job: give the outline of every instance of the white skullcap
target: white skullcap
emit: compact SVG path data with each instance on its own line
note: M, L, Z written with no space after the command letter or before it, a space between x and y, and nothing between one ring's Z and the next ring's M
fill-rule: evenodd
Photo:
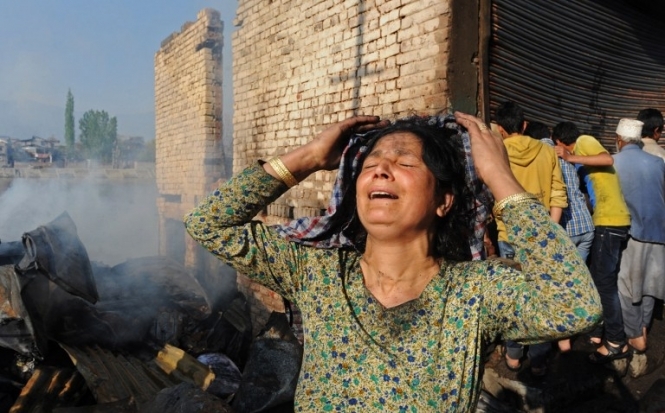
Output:
M643 122L638 120L624 118L620 120L616 129L616 134L620 136L626 140L631 140L640 139L643 125Z

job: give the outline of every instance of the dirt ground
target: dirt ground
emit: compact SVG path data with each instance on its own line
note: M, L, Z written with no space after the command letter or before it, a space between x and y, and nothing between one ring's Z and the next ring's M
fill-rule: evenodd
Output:
M508 392L502 395L503 400L513 406L520 405L522 411L581 413L630 413L634 412L665 413L665 324L662 305L658 305L648 337L648 349L646 355L648 366L645 374L634 379L625 371L629 360L621 364L595 365L588 362L587 357L594 349L585 336L574 338L572 351L561 355L554 345L548 361L548 374L543 378L532 377L527 361L523 360L523 368L518 372L513 372L507 369L498 349L492 353L486 366L496 371L501 379L526 389L528 402L525 409L524 398Z

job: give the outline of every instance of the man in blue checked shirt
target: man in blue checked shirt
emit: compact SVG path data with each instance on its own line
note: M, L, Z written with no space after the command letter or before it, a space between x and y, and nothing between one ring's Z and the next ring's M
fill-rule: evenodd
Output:
M559 157L564 182L566 186L568 199L568 206L563 211L560 223L566 230L568 234L576 246L581 257L586 261L590 251L594 235L594 226L590 211L587 206L586 199L580 188L580 180L575 166ZM525 135L538 139L551 146L554 146L548 127L542 123L538 122L530 122L525 131Z
M567 190L568 206L563 209L560 224L566 229L567 233L576 246L580 255L584 261L586 261L591 249L594 237L594 226L591 214L587 205L586 199L580 188L580 182L576 167L572 164L559 157L559 161L562 172L564 182ZM540 122L530 122L525 130L524 134L554 147L549 128L544 124ZM571 346L570 339L565 339L558 342L559 349L563 352L567 352L571 350Z

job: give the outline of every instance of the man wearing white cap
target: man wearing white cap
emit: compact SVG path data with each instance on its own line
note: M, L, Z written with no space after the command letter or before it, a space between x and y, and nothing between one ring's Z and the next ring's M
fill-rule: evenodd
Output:
M622 255L618 280L618 286L625 331L634 354L641 355L647 350L647 330L651 321L655 299L665 299L665 164L661 159L642 150L639 145L641 141L643 122L631 119L621 119L616 130L616 141L618 153L614 155L614 166L619 176L623 194L631 215L631 224L627 246ZM646 368L646 356L643 363L630 363L631 374L635 377L644 373Z
M556 145L555 149L558 156L571 163L583 165L584 172L587 173L595 198L592 217L595 228L593 241L590 254L589 269L599 293L603 310L603 324L590 333L590 340L599 346L589 357L591 363L605 363L629 357L630 352L624 327L617 283L619 268L622 252L626 245L630 223L630 213L623 197L620 181L614 166L614 159L604 147L593 136L581 134L573 122L559 122L552 131L552 138Z

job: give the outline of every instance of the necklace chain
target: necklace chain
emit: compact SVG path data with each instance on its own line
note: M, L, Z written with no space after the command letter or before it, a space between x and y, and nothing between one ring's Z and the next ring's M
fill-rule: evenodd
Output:
M379 270L376 270L369 262L364 255L360 257L362 262L363 261L368 267L370 269L378 275L385 276L385 275L386 274ZM439 258L434 258L434 264L435 262L437 268L436 270L432 275L432 277L438 273L443 262L443 259ZM422 277L424 273L423 272L419 272L417 276L417 278L418 278Z

